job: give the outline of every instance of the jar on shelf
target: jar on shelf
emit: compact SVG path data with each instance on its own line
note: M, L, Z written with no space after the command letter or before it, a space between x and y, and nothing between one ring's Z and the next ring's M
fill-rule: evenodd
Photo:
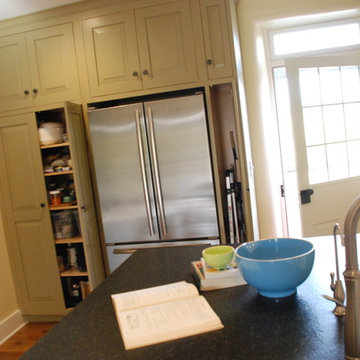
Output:
M62 201L61 200L61 194L60 190L53 190L49 192L50 197L50 201L51 205L60 205Z

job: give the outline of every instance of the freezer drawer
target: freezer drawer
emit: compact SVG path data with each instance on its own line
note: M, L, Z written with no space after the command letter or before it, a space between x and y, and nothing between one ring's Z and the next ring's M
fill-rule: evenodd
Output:
M115 246L109 246L105 249L107 249L107 255L109 267L109 272L111 273L124 262L137 250L127 251L126 250L126 249L119 251L119 248Z

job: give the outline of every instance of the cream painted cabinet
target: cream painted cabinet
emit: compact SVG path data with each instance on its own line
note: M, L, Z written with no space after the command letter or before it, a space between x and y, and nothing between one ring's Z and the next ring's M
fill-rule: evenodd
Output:
M104 271L88 165L83 119L80 105L67 103L61 108L4 118L0 118L0 196L1 213L4 218L6 240L20 308L24 315L61 315L80 301L104 279ZM52 144L49 137L42 137L42 144L39 144L38 127L48 122L61 124L66 131L65 137L60 137L58 142ZM52 130L52 134L58 134L58 130Z
M66 102L63 108L43 111L36 114L38 127L42 128L56 123L58 129L63 128L66 135L57 141L50 141L46 138L40 138L40 145L42 161L42 171L49 201L48 210L52 225L51 241L55 246L58 263L57 275L61 280L65 304L67 308L73 307L104 279L104 270L101 253L99 235L97 225L89 171L83 119L81 105L74 104Z
M77 99L79 96L79 85L75 51L73 35L72 24L68 23L32 31L25 33L32 86L31 92L33 99L35 105L52 104L50 103L62 102L68 99Z
M135 10L140 62L141 66L141 74L144 88L151 88L192 82L198 80L191 16L189 2L187 1L178 1L176 2Z
M227 77L231 77L233 72L232 69L232 55L228 27L226 12L226 6L224 0L201 0L200 2L205 50L207 71L209 79L215 79Z
M0 38L0 111L4 111L40 105L62 102L66 99L75 99L80 96L72 24L68 23Z
M100 17L93 18L85 20L83 25L86 56L90 90L91 96L97 96L141 89L142 85L140 77L140 68L137 47L134 17L132 12L128 11Z
M105 95L120 92L154 88L197 81L198 77L190 8L188 0L184 0L176 2L126 11L110 15L84 20L83 26L87 64L91 96Z
M52 230L47 205L47 195L45 191L41 160L39 149L35 116L31 114L25 114L0 120L0 179L1 211L4 217L7 243L20 308L24 314L60 314L64 312L64 303L56 259L55 248L52 239Z
M31 84L29 69L26 50L25 39L23 34L18 34L0 38L0 111L3 111L20 108L24 108L32 106L32 98L30 94Z

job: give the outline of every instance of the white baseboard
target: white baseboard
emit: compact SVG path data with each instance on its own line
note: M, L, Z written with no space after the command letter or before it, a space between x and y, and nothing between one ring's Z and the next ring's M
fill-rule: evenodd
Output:
M22 315L20 310L18 310L0 322L0 345L4 342L9 338L17 331L24 326L27 322Z

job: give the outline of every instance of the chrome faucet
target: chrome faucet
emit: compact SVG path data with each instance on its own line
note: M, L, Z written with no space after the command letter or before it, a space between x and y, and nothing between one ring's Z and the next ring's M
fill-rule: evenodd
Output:
M334 297L332 298L326 296L324 297L328 299L334 301L336 305L333 311L335 315L340 316L345 316L345 307L344 303L345 297L345 293L342 282L340 278L339 267L338 255L337 246L337 235L340 235L342 245L345 246L344 242L344 238L341 229L340 224L336 223L333 228L334 244L335 250L336 272L336 282L335 279L335 273L333 272L330 273L331 281L330 289L334 292Z
M346 265L344 274L347 296L345 322L345 359L351 360L360 359L360 274L358 265L356 236L356 231L360 216L360 196L358 196L353 203L348 212L345 219L344 231L345 243Z

